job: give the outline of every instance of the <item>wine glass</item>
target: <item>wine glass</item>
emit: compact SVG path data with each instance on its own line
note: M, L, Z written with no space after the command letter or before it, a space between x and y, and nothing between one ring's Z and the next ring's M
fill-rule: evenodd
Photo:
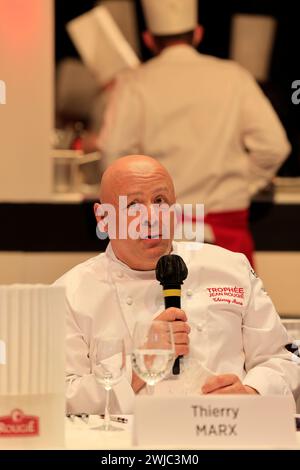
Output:
M146 382L148 394L153 394L155 384L164 379L171 371L175 356L175 352L173 332L170 322L155 320L149 321L138 321L135 326L133 334L133 348L131 356L133 370L140 378Z
M104 425L97 429L108 431L121 431L122 429L111 425L109 409L110 399L110 392L114 385L120 382L125 373L126 367L126 355L124 339L119 337L114 337L100 336L95 338L92 355L93 355L93 373L97 382L103 386L106 392L105 405Z

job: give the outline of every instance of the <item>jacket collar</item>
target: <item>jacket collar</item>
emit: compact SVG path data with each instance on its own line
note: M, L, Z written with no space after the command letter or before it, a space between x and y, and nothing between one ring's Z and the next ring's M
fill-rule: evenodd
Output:
M187 44L180 44L176 45L170 46L162 50L162 51L157 58L168 59L173 60L171 59L178 60L176 59L188 60L195 57L199 57L199 52L193 47Z
M121 271L125 274L132 278L133 277L139 279L156 279L155 270L142 271L138 270L134 270L124 263L117 258L112 248L111 243L109 243L106 249L105 254L107 258L108 258L112 265L112 269ZM171 253L173 254L177 252L177 243L173 241L172 245L172 249Z

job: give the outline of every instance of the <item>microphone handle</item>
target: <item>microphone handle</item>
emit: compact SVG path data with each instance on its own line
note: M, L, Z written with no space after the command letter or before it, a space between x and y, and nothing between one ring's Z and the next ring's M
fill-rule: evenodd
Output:
M172 296L166 296L164 297L165 307L166 309L170 307L171 307L181 308L181 299L180 295L176 295ZM173 375L179 375L180 373L180 357L182 357L183 356L178 356L175 361L172 369Z

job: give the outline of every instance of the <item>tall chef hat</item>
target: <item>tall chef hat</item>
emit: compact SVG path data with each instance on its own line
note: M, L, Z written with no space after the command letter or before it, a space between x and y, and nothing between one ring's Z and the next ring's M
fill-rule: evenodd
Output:
M67 23L67 30L79 53L85 63L94 73L99 83L103 86L109 82L123 69L137 66L140 62L136 54L124 37L108 10L103 6L99 6Z
M148 29L155 35L169 35L178 34L191 31L196 27L198 16L198 0L142 0L143 8Z

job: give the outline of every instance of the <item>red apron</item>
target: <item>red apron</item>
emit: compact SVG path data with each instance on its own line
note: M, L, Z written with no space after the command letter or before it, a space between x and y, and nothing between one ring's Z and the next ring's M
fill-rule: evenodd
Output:
M210 213L205 216L204 220L206 224L210 225L213 231L215 239L215 244L222 247L235 252L240 252L246 255L252 266L254 266L253 259L254 244L248 225L248 220L249 212L246 208L245 210L232 211L215 213ZM193 222L197 222L196 221L193 217Z

